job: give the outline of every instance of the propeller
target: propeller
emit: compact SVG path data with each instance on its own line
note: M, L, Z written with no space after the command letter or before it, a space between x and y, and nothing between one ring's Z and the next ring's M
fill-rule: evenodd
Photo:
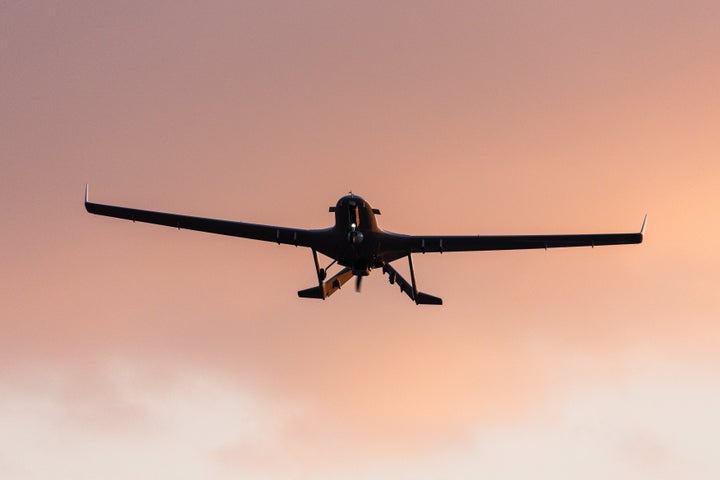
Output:
M363 277L359 275L356 276L356 281L355 288L356 292L360 292L361 290L362 279Z

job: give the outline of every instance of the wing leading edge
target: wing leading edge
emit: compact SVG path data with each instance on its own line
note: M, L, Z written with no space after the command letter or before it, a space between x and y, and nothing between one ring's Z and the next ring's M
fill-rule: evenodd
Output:
M323 231L301 229L206 218L145 210L94 203L89 201L88 189L86 185L85 198L85 207L88 212L94 214L171 227L245 238L298 246L312 247L316 244L317 236Z
M640 231L635 233L582 234L546 235L533 235L449 236L400 236L406 244L408 250L415 253L504 250L529 249L542 249L568 247L576 247L630 244L642 244L647 217L646 215Z

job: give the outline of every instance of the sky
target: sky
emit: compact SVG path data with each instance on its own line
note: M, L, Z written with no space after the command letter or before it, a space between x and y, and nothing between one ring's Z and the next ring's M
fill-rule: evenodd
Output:
M0 1L0 270L0 471L5 479L177 478L342 479L608 478L713 479L720 475L717 435L720 425L720 250L720 135L720 4L711 1L393 2L184 1L120 2ZM305 228L329 227L333 219L326 209L351 189L381 211L380 228L411 234L528 234L638 231L645 213L649 218L644 244L590 249L430 254L413 259L420 289L444 299L443 307L415 306L377 271L364 281L362 295L347 287L324 302L297 298L296 291L315 284L310 250L91 216L82 207L85 183L93 201L183 214Z

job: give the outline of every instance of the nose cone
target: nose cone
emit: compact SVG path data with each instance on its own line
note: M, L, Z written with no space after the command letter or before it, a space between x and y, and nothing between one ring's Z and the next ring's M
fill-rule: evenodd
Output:
M334 211L336 215L336 224L345 228L350 228L354 231L356 230L373 231L378 229L374 215L380 212L374 209L361 197L357 195L351 194L341 197L338 201L336 206L330 211Z
M361 197L357 195L351 194L340 198L337 203L337 207L353 207L357 206L359 207L366 208L367 202Z

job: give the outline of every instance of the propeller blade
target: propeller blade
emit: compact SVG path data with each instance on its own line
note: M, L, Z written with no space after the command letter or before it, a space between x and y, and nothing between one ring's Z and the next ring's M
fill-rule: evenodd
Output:
M361 290L362 276L358 275L357 277L356 275L356 283L355 288L356 292L360 292Z

